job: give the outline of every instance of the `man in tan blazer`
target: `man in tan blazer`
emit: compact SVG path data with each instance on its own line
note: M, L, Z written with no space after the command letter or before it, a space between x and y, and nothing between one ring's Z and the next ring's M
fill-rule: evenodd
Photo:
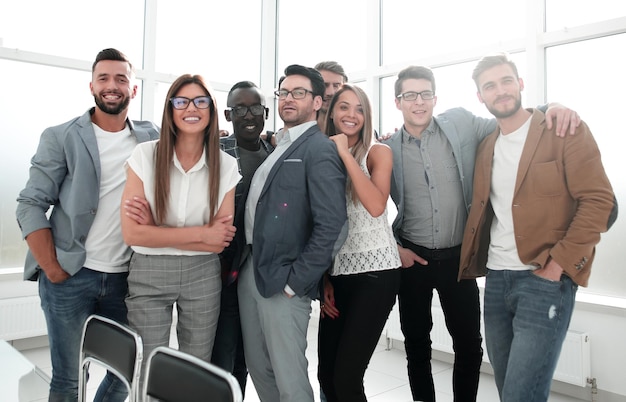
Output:
M597 243L601 232L606 232L617 217L617 205L612 188L605 173L597 145L586 124L581 123L574 136L559 137L546 127L545 115L541 111L521 108L521 95L524 85L513 62L504 54L484 57L474 70L473 78L477 86L479 99L497 119L498 127L479 147L475 167L472 205L463 238L459 279L472 278L486 275L484 307L486 344L501 401L544 401L548 398L551 381L573 310L577 287L587 285Z

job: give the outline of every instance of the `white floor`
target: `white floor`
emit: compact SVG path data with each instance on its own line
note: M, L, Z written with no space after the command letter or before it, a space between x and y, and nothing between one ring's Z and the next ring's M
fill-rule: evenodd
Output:
M404 351L400 349L394 349L386 350L384 342L380 343L373 356L365 377L365 389L369 402L399 402L412 401L406 371L406 361ZM438 402L452 402L452 368L451 364L433 360L432 366L436 390L436 397ZM307 350L307 357L309 361L309 377L314 389L316 401L319 401L319 387L316 376L317 368L317 319L312 317L308 335L309 348ZM43 347L21 351L25 356L49 375L51 375L51 367L48 347ZM495 402L499 400L493 377L487 374L481 374L478 396L478 401L485 402ZM92 364L90 380L88 386L88 400L92 400L104 371L99 367ZM584 402L582 400L554 393L550 397L549 402ZM246 402L252 402L259 401L250 378L246 390ZM37 399L36 402L43 402L48 399Z

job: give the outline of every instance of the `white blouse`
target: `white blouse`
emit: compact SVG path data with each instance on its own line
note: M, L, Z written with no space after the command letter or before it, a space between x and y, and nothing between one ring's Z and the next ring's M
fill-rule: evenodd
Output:
M167 212L164 226L173 227L182 227L199 226L207 224L210 216L209 199L209 169L205 160L205 152L192 168L185 172L174 152L173 165L170 170L170 193ZM138 144L125 164L126 168L130 167L142 181L146 199L149 203L154 215L155 195L155 149L158 139ZM234 188L241 178L235 158L220 150L220 182L218 200L218 210L227 192ZM197 255L210 254L212 252L183 250L170 247L156 248L133 246L132 249L138 253L150 255Z
M373 217L358 200L356 204L352 201L351 193L347 193L346 197L348 221L348 237L335 258L334 265L331 271L332 276L354 274L399 268L401 264L395 239L387 217L387 208L385 208L384 213L378 217ZM367 154L360 166L365 175L370 176L367 166Z

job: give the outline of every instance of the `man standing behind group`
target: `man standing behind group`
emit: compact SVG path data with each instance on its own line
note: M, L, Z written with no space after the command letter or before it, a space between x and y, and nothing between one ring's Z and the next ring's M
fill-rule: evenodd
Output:
M237 159L242 180L236 186L234 224L237 229L235 237L229 246L220 255L223 285L221 296L220 314L211 362L234 374L244 394L247 380L247 371L243 347L237 290L237 282L240 266L245 258L243 254L246 244L244 222L245 204L252 178L256 170L274 148L269 142L261 139L260 135L263 131L269 110L266 106L265 97L256 85L249 81L242 81L235 84L228 93L227 102L228 109L224 111L226 120L233 123L233 135L219 139L223 150Z
M481 145L477 153L472 206L465 231L459 274L459 278L473 278L487 274L484 299L486 344L500 398L504 402L547 400L553 375L573 311L577 287L587 285L595 252L595 246L617 217L617 203L602 164L599 149L590 131L584 123L579 126L574 136L559 138L546 125L546 117L538 110L521 108L521 95L524 85L513 62L504 54L483 57L474 70L473 77L477 87L479 99L497 119L498 127Z
M311 309L311 300L319 296L320 279L331 263L333 249L346 219L345 185L346 181L345 170L334 145L319 129L316 122L317 113L322 104L324 85L321 75L314 69L298 65L291 65L285 69L285 76L280 79L279 88L275 93L279 100L279 114L285 125L276 135L277 147L254 174L246 203L245 218L246 241L252 249L242 268L238 292L246 361L254 384L261 402L313 402L313 392L308 376L308 363L305 356L306 336Z
M405 338L409 381L414 400L435 401L435 393L431 365L431 339L432 319L431 308L433 289L437 290L448 330L452 338L455 354L453 377L454 401L476 401L482 357L479 296L476 280L457 281L461 243L471 199L475 156L478 145L496 126L495 120L480 118L461 108L451 109L434 118L433 111L437 100L434 74L428 67L410 66L399 72L395 85L396 106L403 113L404 125L387 142L394 154L391 188L391 195L399 211L393 224L403 269L399 293L399 305L401 328ZM561 136L569 126L569 115L576 121L577 115L566 108L554 108L557 120L565 122L557 125Z
M324 81L325 91L324 90L323 102L317 118L318 125L322 131L325 131L325 127L326 117L330 103L335 93L340 89L348 82L348 78L342 66L334 61L324 61L319 63L315 66L315 70L319 71Z
M73 401L77 400L80 344L83 325L90 314L96 313L127 324L126 304L128 267L131 251L122 239L119 208L125 181L124 163L137 143L158 138L158 130L151 122L131 121L127 119L129 101L136 96L137 86L133 84L133 67L124 54L114 49L105 49L98 54L92 68L92 79L90 87L96 106L81 116L59 126L48 128L43 132L38 149L31 162L30 176L25 188L18 196L17 219L29 248L24 271L25 279L38 281L42 307L46 318L51 357L52 371L49 401ZM126 399L126 387L109 372L98 389L95 400L122 401ZM54 206L49 220L46 215L50 206Z

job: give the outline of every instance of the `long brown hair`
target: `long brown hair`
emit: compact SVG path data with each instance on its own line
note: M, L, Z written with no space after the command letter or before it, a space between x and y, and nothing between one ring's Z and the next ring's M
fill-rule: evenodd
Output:
M208 223L212 223L218 208L218 202L220 179L220 156L218 119L215 99L209 87L201 76L186 74L176 79L172 84L167 94L164 109L160 138L155 149L155 209L157 224L162 224L166 219L170 189L170 170L172 166L178 128L174 125L173 114L173 107L170 101L185 85L196 84L203 88L204 93L211 98L209 123L204 134L204 143L206 159L206 163L209 168L209 192L208 196L210 216Z
M332 112L337 102L339 97L343 92L350 91L354 92L358 99L363 111L364 123L359 133L357 142L351 149L351 154L360 166L373 142L374 135L373 135L372 112L371 106L368 98L365 92L360 88L356 86L348 84L344 84L342 88L337 91L333 97L329 106L325 123L325 132L329 137L337 134L335 126L332 117ZM351 194L353 202L356 204L358 197L349 176L346 183L346 193Z

